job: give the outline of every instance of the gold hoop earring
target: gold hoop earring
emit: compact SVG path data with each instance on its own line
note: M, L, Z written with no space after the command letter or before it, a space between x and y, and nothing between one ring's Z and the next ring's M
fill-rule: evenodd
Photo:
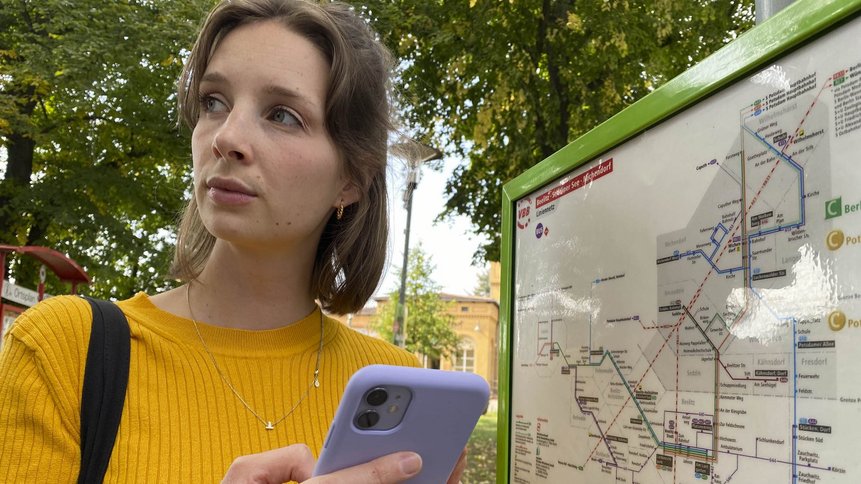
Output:
M342 219L344 211L344 206L342 201L339 207L338 207L336 215L336 219L340 221Z

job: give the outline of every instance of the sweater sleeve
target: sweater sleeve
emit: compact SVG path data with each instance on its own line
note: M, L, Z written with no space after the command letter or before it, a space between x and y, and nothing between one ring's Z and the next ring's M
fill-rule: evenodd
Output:
M80 394L86 347L81 347L81 338L88 338L89 326L84 334L80 318L90 317L86 307L82 307L78 302L88 303L78 298L62 298L69 300L46 301L21 315L5 337L0 356L0 428L4 429L4 435L0 442L0 474L9 482L75 482L80 463Z

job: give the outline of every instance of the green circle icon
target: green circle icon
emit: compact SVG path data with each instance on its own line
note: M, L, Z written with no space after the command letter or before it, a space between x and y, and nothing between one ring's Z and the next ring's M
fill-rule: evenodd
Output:
M845 314L838 310L835 310L828 315L828 325L832 331L838 331L842 330L845 326L846 322L846 318Z

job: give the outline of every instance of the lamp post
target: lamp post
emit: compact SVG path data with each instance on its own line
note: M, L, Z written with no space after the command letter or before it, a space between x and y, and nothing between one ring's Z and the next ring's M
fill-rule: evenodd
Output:
M404 251L398 300L396 310L396 315L393 327L393 343L400 347L405 347L405 313L406 281L408 269L409 243L413 193L417 186L420 164L434 160L441 159L443 155L439 150L411 139L405 139L391 146L393 154L404 159L408 164L407 181L403 195L403 199L407 215L404 241Z
M795 0L755 0L755 21L756 25L760 25L760 24L780 11L791 4Z

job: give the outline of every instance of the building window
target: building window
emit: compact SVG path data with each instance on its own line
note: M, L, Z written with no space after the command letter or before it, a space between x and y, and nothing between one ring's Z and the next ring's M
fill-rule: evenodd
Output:
M453 369L454 371L471 372L475 372L475 353L474 342L469 338L463 338L455 355Z
M461 306L461 312L469 312L469 307L467 306Z

